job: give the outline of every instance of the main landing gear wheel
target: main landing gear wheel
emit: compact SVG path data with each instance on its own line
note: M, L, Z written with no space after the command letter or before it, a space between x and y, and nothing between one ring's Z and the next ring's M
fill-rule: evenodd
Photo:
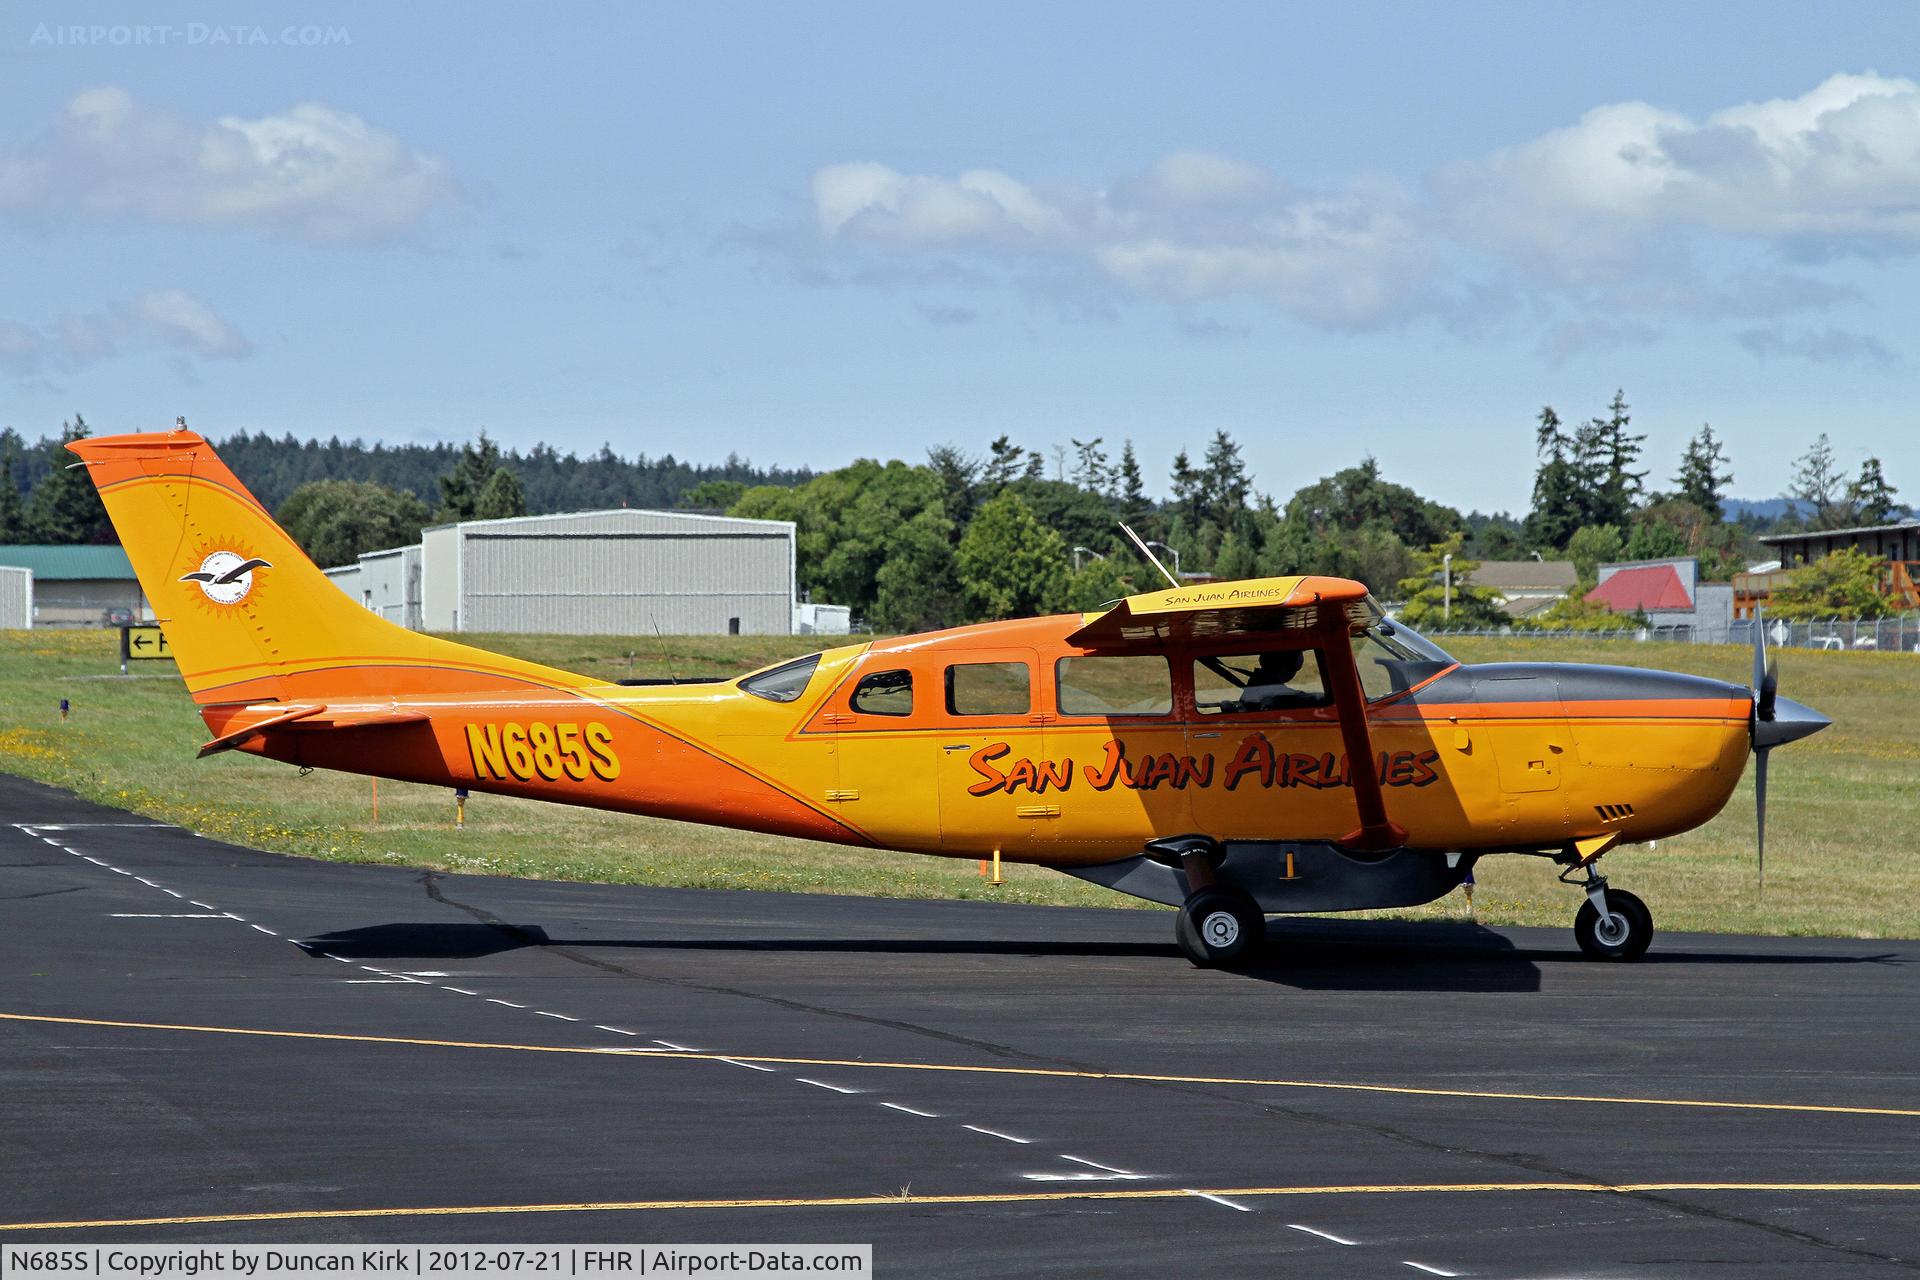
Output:
M1229 966L1249 957L1265 939L1265 920L1256 902L1243 892L1215 887L1199 890L1189 896L1179 913L1176 924L1176 938L1183 953L1195 966L1204 968Z
M1574 929L1579 946L1588 957L1601 960L1630 961L1639 959L1649 947L1653 932L1651 913L1640 898L1627 891L1608 888L1603 892L1608 912L1604 917L1591 899L1581 905L1574 922Z

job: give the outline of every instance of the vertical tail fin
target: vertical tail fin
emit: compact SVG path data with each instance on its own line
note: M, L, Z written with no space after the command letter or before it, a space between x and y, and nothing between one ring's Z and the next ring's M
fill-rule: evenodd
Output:
M562 674L415 633L381 619L351 599L327 578L196 433L180 428L170 432L89 438L68 445L86 465L192 694L200 704L310 697L316 682L354 693L380 694L379 668L449 665L477 673L549 676Z

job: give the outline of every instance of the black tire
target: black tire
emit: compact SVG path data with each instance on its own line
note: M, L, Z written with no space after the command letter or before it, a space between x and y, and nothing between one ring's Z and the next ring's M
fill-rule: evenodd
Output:
M1176 924L1176 939L1183 953L1197 967L1225 967L1244 960L1256 952L1265 938L1265 920L1257 904L1249 895L1236 890L1210 888L1197 891L1188 897L1179 914Z
M1645 953L1652 939L1653 925L1650 911L1638 896L1623 890L1607 889L1605 895L1612 919L1604 928L1598 911L1590 899L1579 908L1574 924L1574 931L1580 948L1589 958L1621 962L1637 960Z

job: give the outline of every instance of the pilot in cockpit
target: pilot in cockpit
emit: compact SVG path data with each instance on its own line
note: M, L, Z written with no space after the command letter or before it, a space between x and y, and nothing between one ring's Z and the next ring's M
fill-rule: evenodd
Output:
M1321 701L1318 694L1294 688L1290 682L1298 676L1303 666L1304 652L1297 650L1263 652L1239 695L1236 710L1242 712L1264 711L1318 705Z

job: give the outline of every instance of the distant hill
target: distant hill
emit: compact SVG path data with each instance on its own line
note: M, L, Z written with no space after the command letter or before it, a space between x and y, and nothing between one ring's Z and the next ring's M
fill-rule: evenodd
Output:
M1745 523L1753 527L1765 528L1794 515L1796 503L1784 497L1760 500L1730 498L1722 499L1726 519L1730 522ZM1914 508L1906 507L1899 510L1894 519L1898 521L1914 517Z
M1729 497L1721 500L1726 519L1732 523L1750 519L1771 523L1789 515L1793 507L1792 501L1783 497L1755 500Z

